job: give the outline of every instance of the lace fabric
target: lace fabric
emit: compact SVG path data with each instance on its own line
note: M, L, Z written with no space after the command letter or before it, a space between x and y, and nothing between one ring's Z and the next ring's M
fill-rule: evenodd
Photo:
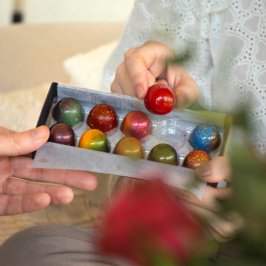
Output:
M124 54L129 48L141 46L148 40L156 40L165 44L174 52L177 57L185 59L180 61L187 71L196 81L201 89L199 104L203 109L230 114L240 109L243 105L248 109L251 120L251 126L255 129L251 141L261 153L266 153L266 29L266 0L231 0L137 0L130 18L118 45L105 66L102 89L108 90L115 76L116 68L124 61ZM235 130L232 135L232 141L239 141L244 135Z

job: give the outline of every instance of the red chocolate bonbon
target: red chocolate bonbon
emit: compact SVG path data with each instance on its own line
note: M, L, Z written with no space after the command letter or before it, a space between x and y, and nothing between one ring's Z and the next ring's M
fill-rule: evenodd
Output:
M175 97L173 92L170 87L160 84L155 84L150 87L149 88L146 97L144 98L144 102L146 109L150 112L154 114L163 115L170 113L173 109L175 105Z
M57 124L56 124L51 127L50 128L50 136L48 142L52 142L65 145L74 146L75 146L74 136L74 132L72 128L68 125L63 123L59 123Z
M95 106L91 109L91 110L87 118L86 122L88 126L92 129L98 129L105 133L110 131L118 127L117 115L114 109L110 106L106 104L100 104Z
M124 135L136 138L140 140L152 134L152 127L151 122L148 116L144 113L140 111L132 111L127 114L123 120L121 127L121 130Z

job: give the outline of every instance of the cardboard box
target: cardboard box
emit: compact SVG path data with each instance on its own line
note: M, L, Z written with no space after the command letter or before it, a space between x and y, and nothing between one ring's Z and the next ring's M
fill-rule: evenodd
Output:
M63 84L52 83L39 118L37 126L44 125L49 127L56 123L52 116L52 110L58 101L64 98L73 98L79 101L83 107L85 112L85 118L82 126L74 130L76 138L76 147L82 133L89 129L85 121L90 110L94 106L98 104L107 104L113 107L119 116L119 127L124 117L129 111L138 110L145 112L149 117L153 125L153 130L151 138L142 144L145 150L146 157L153 146L170 141L170 145L174 146L180 156L180 160L181 166L185 157L192 149L187 141L190 133L198 124L207 123L216 126L221 136L222 140L220 146L215 152L211 153L212 158L221 155L225 155L231 128L232 120L231 116L206 111L180 110L175 109L170 113L164 116L160 116L151 114L147 111L142 100L132 97L96 91ZM183 189L187 189L196 195L201 199L207 183L199 181L194 174L194 170L189 169L179 166L174 166L150 161L112 154L115 145L123 136L119 129L116 133L108 137L111 149L110 153L101 152L74 147L48 142L36 152L33 168L67 169L74 170L81 170L144 179L148 178L150 172L156 173L156 176L164 176L164 183ZM182 138L181 144L177 139ZM177 142L175 146L171 141ZM164 133L168 132L169 136ZM160 134L158 132L163 129Z

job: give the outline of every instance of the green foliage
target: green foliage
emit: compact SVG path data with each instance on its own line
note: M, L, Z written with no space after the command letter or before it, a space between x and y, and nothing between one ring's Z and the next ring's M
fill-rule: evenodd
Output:
M152 261L152 265L155 266L179 266L178 264L173 261L169 258L160 254L155 254L153 253L151 257Z
M231 209L236 210L243 215L246 221L246 229L242 236L238 242L242 247L243 251L240 257L241 265L261 265L262 261L266 259L266 159L258 158L255 154L248 140L241 146L234 146L231 159L232 163L232 183L231 185L234 191L232 198L221 202L223 206L223 214ZM233 123L243 129L249 134L252 129L249 128L247 113L243 112L236 115Z
M234 259L222 259L215 263L215 266L259 266L266 265L261 261L250 259L232 260Z

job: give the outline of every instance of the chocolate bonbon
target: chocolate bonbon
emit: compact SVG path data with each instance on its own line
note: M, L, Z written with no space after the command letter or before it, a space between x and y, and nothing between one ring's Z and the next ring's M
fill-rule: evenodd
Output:
M133 158L144 159L144 152L143 147L140 141L137 139L133 137L126 137L122 139L116 144L116 146L114 152L116 154L131 157Z
M211 158L208 153L204 152L206 151L199 150L195 150L191 152L186 156L186 157L183 163L183 167L194 169L199 166L204 164L211 160Z
M149 136L152 132L152 127L151 122L149 118L146 114L141 111L130 111L124 118L121 127L121 132L126 136L134 137L140 140Z
M72 98L64 98L57 103L53 110L53 116L55 120L59 123L63 123L68 125L73 126L81 122L83 122L83 113L81 104L76 100Z
M75 146L74 133L73 129L68 125L63 123L59 123L57 124L56 124L51 127L50 128L50 136L48 140L48 142L52 142L65 145L74 146Z
M220 143L220 135L218 131L214 126L207 124L201 124L196 127L191 133L189 138L189 142L193 149L196 150L202 150L208 153L209 153L215 150L219 147Z
M98 129L105 133L109 133L116 128L117 128L118 124L117 117L115 110L110 106L106 104L98 104L92 108L87 118L86 122L89 127L93 129Z
M148 160L163 163L173 165L178 165L179 163L179 156L176 151L173 147L167 144L159 144L152 148L152 149L149 154L148 159Z
M149 88L147 93L144 99L144 102L146 109L150 112L154 114L163 115L170 113L173 109L175 105L175 97L173 92L170 87L167 86L162 84L155 84L150 87Z
M93 150L107 152L109 151L108 145L108 141L105 134L101 131L97 129L91 129L86 131L82 134L82 135L80 139L78 147Z

